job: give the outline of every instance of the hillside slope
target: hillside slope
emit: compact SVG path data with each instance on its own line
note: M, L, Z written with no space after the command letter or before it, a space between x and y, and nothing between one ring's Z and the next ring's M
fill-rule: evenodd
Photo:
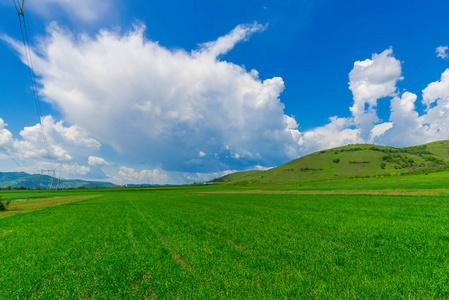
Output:
M258 184L287 183L305 182L337 179L382 176L389 176L401 174L432 172L449 168L449 141L440 141L413 147L399 148L362 144L350 145L321 151L307 155L289 162L281 166L264 171L237 172L214 180L214 183Z
M26 188L33 189L37 188L46 189L51 188L58 184L58 179L47 175L33 174L33 175L23 172L0 172L0 187ZM92 181L76 180L60 180L58 187L61 188L69 188L92 187L111 187L116 185L109 182Z

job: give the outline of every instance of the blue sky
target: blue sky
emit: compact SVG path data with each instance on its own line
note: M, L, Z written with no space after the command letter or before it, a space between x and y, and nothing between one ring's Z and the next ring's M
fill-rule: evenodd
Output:
M23 56L19 23L12 0L0 0L0 144L3 148L0 157L1 170L36 172L42 169L59 169L63 177L106 180L118 183L180 183L206 180L237 170L270 168L317 150L353 143L372 143L394 146L408 146L449 138L449 77L447 51L449 36L448 4L443 1L131 1L114 0L94 1L68 1L45 0L25 1L25 13L37 78L43 118L41 127L33 98L27 66ZM42 141L42 130L49 143L49 158Z

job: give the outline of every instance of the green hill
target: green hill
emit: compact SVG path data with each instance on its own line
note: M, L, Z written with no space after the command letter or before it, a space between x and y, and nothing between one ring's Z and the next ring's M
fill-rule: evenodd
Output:
M87 187L85 188L94 187L111 187L116 185L109 182L92 181L76 180L59 180L56 178L46 175L35 174L31 175L27 173L23 172L0 172L0 187L5 188L7 187L32 189L39 188L43 189L54 188L57 184L58 188L74 188Z
M449 141L440 141L414 147L400 148L363 144L350 145L316 152L289 162L281 166L264 171L247 171L230 174L212 181L216 183L255 184L292 183L318 181L337 179L383 176L391 176L399 174L415 174L441 171L449 168Z

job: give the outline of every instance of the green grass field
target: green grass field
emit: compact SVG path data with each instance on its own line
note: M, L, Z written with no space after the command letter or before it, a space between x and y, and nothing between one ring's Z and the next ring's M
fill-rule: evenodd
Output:
M327 195L318 193L328 189L324 183L315 185L318 195L299 194L313 186L284 189L267 189L253 193L254 189L215 186L144 189L107 189L57 193L61 200L73 197L73 202L64 204L53 198L55 206L13 215L5 216L8 212L0 212L0 299L190 299L211 298L268 299L307 298L330 299L340 298L373 299L440 299L449 298L449 202L447 196L359 195L349 193L383 184L365 181L365 184L345 182L349 195ZM34 207L46 198L29 198L36 194L7 192L3 197L24 197L11 203L27 202ZM386 183L387 188L396 189L394 183ZM277 194L283 190L294 191L289 194ZM91 194L98 197L82 200ZM233 193L199 193L212 191ZM440 190L438 183L433 188Z

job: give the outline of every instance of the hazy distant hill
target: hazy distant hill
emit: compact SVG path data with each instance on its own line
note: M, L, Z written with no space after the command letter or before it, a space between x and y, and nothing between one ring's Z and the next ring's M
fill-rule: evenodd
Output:
M0 172L0 187L6 187L10 186L16 188L20 188L20 187L33 189L38 188L46 189L53 187L57 185L61 188L98 187L111 187L116 186L109 182L92 181L74 180L60 180L58 185L58 179L47 175L33 174L33 175L22 172Z
M227 182L239 184L261 184L318 181L325 180L361 177L384 176L408 173L421 173L449 169L449 141L440 141L414 147L398 148L364 144L350 145L316 152L294 160L283 165L266 171L247 171L230 174L212 181L216 183L222 183Z

